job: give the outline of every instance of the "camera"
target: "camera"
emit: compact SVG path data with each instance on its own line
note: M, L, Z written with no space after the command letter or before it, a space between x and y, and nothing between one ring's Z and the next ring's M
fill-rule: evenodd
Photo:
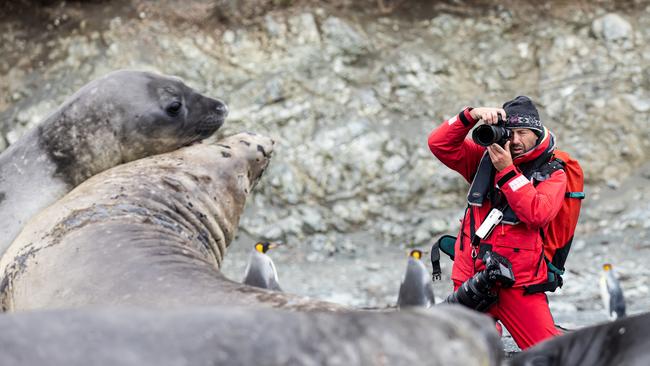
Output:
M496 125L483 124L474 129L472 136L473 141L482 146L489 146L495 143L502 146L512 137L512 131L505 127L505 122L499 114L498 116L498 121Z
M487 251L483 258L486 269L477 273L471 278L466 281L459 287L457 291L448 296L444 303L449 303L460 304L480 312L485 312L496 302L498 297L494 288L497 284L504 288L513 287L515 280L512 270L512 264L504 257L491 251Z

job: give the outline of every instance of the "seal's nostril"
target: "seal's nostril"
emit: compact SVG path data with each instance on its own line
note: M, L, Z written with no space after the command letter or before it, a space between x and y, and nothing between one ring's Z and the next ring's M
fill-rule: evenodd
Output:
M227 116L229 111L227 105L224 103L221 102L217 103L216 109L217 113L224 116L224 117Z

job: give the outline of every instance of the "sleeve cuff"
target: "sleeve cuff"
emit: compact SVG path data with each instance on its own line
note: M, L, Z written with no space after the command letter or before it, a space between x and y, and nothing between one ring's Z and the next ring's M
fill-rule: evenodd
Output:
M471 127L475 125L477 121L473 119L473 118L470 113L470 111L474 108L470 107L466 107L458 116L461 121L465 127Z
M499 172L497 172L495 178L497 182L497 186L500 188L504 187L507 183L516 177L520 174L513 164L511 164L511 165Z

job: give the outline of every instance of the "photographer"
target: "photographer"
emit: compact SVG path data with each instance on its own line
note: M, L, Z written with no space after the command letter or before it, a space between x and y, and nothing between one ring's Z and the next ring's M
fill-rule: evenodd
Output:
M505 103L502 108L467 108L441 125L430 134L428 141L429 149L443 164L459 173L471 184L468 196L468 203L455 244L455 256L452 273L455 291L466 281L485 268L483 261L484 254L491 251L507 259L512 265L515 281L512 287L497 286L495 303L487 308L487 312L506 327L520 348L524 349L560 333L555 327L546 296L543 292L530 294L525 292L525 287L547 281L547 267L543 257L543 244L540 232L557 214L563 202L567 179L563 170L556 170L546 176L537 174L542 166L550 161L555 147L555 137L541 123L537 109L528 97L520 96ZM496 136L496 143L486 143L474 134L479 144L471 138L466 138L469 132L479 121L505 132L505 136ZM503 212L503 218L483 240L476 237L476 231L486 219L494 207Z

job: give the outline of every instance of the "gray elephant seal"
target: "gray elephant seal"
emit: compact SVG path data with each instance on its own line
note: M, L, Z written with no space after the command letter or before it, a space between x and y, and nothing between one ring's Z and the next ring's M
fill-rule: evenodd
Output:
M74 94L36 128L30 131L0 155L0 255L6 250L28 220L41 210L57 200L87 178L116 165L151 155L167 152L209 136L223 124L227 109L223 102L203 96L187 86L178 79L145 72L121 70L111 73L86 85Z
M0 261L0 271L4 276L0 289L0 301L4 310L78 307L90 305L140 305L164 308L193 305L251 305L260 304L297 309L341 309L336 305L246 286L227 279L218 270L227 247L232 239L247 197L268 164L273 148L272 139L252 134L239 134L217 142L196 144L173 152L143 159L119 166L92 177L30 221Z
M615 321L585 328L553 338L520 353L512 359L511 366L536 366L569 365L581 366L636 365L641 366L650 365L650 336L650 312L640 315L619 319Z
M502 346L493 324L488 317L458 306L454 309L448 306L419 311L326 313L320 312L289 312L276 309L223 307L203 308L188 308L164 311L141 309L93 309L26 312L0 315L0 351L3 363L9 365L94 366L222 365L237 366L260 365L328 365L353 366L382 365L419 365L500 366Z

